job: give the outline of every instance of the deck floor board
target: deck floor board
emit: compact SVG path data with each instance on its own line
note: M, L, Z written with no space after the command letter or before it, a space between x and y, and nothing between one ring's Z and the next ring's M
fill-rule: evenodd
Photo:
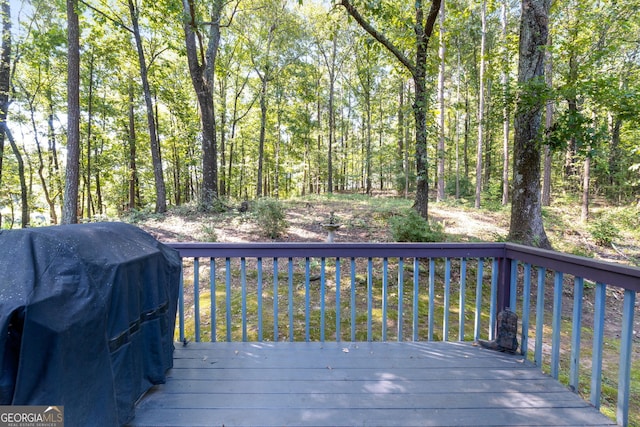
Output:
M616 425L578 396L519 356L497 353L464 343L405 343L194 343L176 348L174 368L169 372L166 384L156 386L139 401L131 426L445 426L533 425L537 426Z

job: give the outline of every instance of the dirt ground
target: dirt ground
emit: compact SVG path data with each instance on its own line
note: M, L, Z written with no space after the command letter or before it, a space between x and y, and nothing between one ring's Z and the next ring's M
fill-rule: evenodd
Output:
M370 203L354 202L346 200L340 200L287 203L287 221L289 226L286 232L278 241L304 242L323 241L327 238L327 233L321 224L327 223L332 212L340 226L336 233L335 241L348 242L383 242L392 240L387 224L388 217L400 213L400 209L396 212L376 209L375 198ZM152 217L138 224L161 241L207 241L211 234L215 233L215 242L250 242L270 240L261 235L259 229L250 214L231 210L221 214L178 214L171 212L164 217L156 218ZM459 241L473 241L477 240L494 241L501 236L506 236L509 224L502 214L479 211L470 211L460 208L435 204L430 207L430 219L444 225L445 232Z
M402 213L402 209L393 204L388 206L383 198L359 199L337 198L307 201L287 201L285 205L287 209L286 219L288 223L287 231L276 241L303 242L319 242L327 240L327 232L322 226L333 213L340 226L335 235L335 242L385 242L393 240L388 225L388 217ZM163 242L182 241L252 242L263 241L274 241L261 234L255 218L249 213L242 213L232 206L226 213L205 214L190 210L171 211L163 217L152 216L137 224ZM449 241L502 241L507 237L509 226L509 213L502 211L477 210L455 205L432 203L429 207L430 221L441 223ZM567 218L564 224L547 226L546 232L557 250L587 253L597 259L632 264L640 262L640 240L636 236L626 235L616 241L614 247L604 247L596 245L583 225L578 224L578 219ZM411 206L408 200L405 206Z

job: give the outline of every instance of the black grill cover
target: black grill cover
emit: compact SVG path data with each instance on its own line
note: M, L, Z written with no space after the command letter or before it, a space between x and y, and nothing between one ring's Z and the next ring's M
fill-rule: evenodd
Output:
M66 420L70 426L121 425L133 418L136 400L153 385L165 382L165 372L173 366L173 339L181 263L176 251L160 243L144 231L125 223L100 223L39 228L0 232L0 405L64 405Z

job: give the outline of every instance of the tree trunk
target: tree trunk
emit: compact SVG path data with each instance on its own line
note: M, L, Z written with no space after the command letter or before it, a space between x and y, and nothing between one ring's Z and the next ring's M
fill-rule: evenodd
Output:
M238 124L249 112L253 106L253 102L249 105L243 114L239 114L238 106L242 93L248 82L248 74L243 80L241 85L238 72L234 83L235 91L235 95L232 115L230 135L229 136L229 156L227 178L227 188L225 194L231 194L231 180L234 161L236 128Z
M575 181L578 173L576 165L577 147L577 140L573 133L568 142L567 150L565 154L565 165L564 169L565 175L565 185L570 189L578 189L578 185ZM578 117L578 102L575 88L578 83L578 64L575 52L571 52L569 59L569 81L567 82L567 86L574 89L569 91L569 95L567 99L569 117L574 118Z
M79 24L78 16L76 12L78 0L66 0L67 16L67 32L68 44L67 69L67 155L64 202L63 207L62 224L72 224L78 222L77 212L78 208L79 178L80 138L80 99L79 95L80 67Z
M268 76L266 74L261 77L260 106L260 131L259 135L258 158L256 197L259 198L263 196L263 182L264 148L266 136L267 105L267 88Z
M480 82L479 93L478 120L478 133L476 167L476 183L475 204L475 208L480 208L481 203L482 181L482 162L483 142L484 120L485 90L485 86L484 82L485 78L485 72L486 32L486 0L483 0L481 7L481 54L480 63L479 84Z
M274 167L273 188L273 192L274 198L279 199L280 195L280 157L281 135L279 131L275 134L274 157ZM277 123L277 129L281 129L282 123L282 101L281 96L279 93L277 101L276 117Z
M608 160L609 176L608 174L609 184L613 187L619 182L620 163L621 157L620 142L621 135L622 119L617 115L611 118L611 132L610 152Z
M346 118L345 115L345 109L341 107L341 147L342 157L341 172L342 174L340 187L342 191L346 190L348 183L347 179L348 175L349 150L350 148L350 127L349 127L351 115L351 97L349 93L347 97L347 101Z
M384 178L384 162L379 154L377 157L378 161L378 165L379 187L380 191L384 190L385 179ZM378 152L381 153L383 152L383 124L381 119L378 128ZM383 96L379 94L378 98L379 104L378 103L379 111L379 117L382 118L384 113L383 112Z
M207 25L209 29L209 39L206 52L196 39L201 40L200 34L196 37L200 20L196 15L196 6L192 0L183 0L185 41L190 75L196 94L200 111L200 117L202 129L202 185L200 191L200 208L204 210L210 210L218 196L217 183L217 168L216 131L213 97L215 63L220 40L220 22L223 6L227 4L225 0L215 0L212 5L210 21Z
M11 59L11 23L10 4L9 0L1 0L0 7L2 14L2 37L0 57L0 124L6 125L8 109L10 101L11 71L10 61ZM0 188L2 185L3 159L4 155L5 139L5 133L0 131ZM0 229L2 225L2 216L0 212Z
M470 135L469 134L471 126L470 122L471 118L470 113L470 107L469 92L468 83L465 79L465 103L464 126L464 132L463 155L464 175L467 182L470 180L469 175L470 166L469 155L469 139Z
M182 187L181 172L182 174L181 161L179 151L176 142L176 140L172 138L171 146L173 169L172 173L174 192L174 196L173 201L176 206L180 206L182 203Z
M440 40L439 57L440 63L438 81L438 101L440 109L439 122L439 137L437 153L437 169L438 173L437 186L437 201L443 201L445 197L445 181L444 177L445 169L445 113L446 113L444 97L445 69L445 40L444 36L445 30L445 0L442 0L440 8L440 16L439 21L440 29L439 42Z
M275 22L269 30L266 47L265 48L265 63L261 64L263 67L263 74L256 66L256 70L261 81L260 102L261 119L260 128L258 158L257 182L256 197L259 198L263 196L263 182L264 148L266 136L266 127L268 107L267 104L267 97L268 83L271 78L271 71L269 63L270 48L274 38L277 26Z
M367 78L365 97L366 121L365 128L366 132L365 143L365 163L366 185L365 191L367 195L372 196L372 150L371 146L372 140L372 117L371 94L371 80L369 72Z
M303 180L302 184L301 195L304 196L307 194L307 188L310 193L311 191L311 163L310 156L310 145L311 135L307 132L306 132L304 140L303 165L304 164ZM311 115L307 106L307 112L310 117Z
M484 145L483 154L484 158L483 165L483 190L488 190L491 179L493 156L492 158L493 134L495 127L488 125L489 120L485 120L484 126L484 139L483 137ZM486 86L485 103L486 108L484 114L485 118L490 118L492 115L491 109L493 105L491 101L492 80L489 80Z
M410 182L410 164L409 142L411 138L411 126L405 126L405 133L404 142L405 140L403 157L404 177L404 197L409 199ZM408 92L410 92L410 87L408 87Z
M53 96L50 90L47 90L47 99L49 112L48 119L48 150L50 177L53 177L53 183L52 185L55 189L53 197L54 205L57 198L59 206L63 206L63 190L64 186L62 180L58 158L56 137L54 125L54 121ZM58 224L58 218L55 210L51 214L51 219L53 224Z
M550 206L551 202L551 179L552 157L550 145L544 145L544 169L541 206ZM553 67L551 51L552 41L551 35L549 37L548 44L549 48L545 54L545 58L546 62L545 67L545 81L548 87L552 89L552 75ZM548 132L551 130L553 124L554 102L551 98L546 102L545 121L545 131Z
M416 38L416 61L413 76L416 91L415 95L414 112L416 132L416 193L413 207L424 219L428 219L428 203L429 191L426 118L428 95L426 85L427 52L428 44L440 7L440 0L432 0L431 7L425 21L422 1L416 1L416 24L415 28Z
M502 40L504 52L503 57L503 67L501 73L501 79L503 87L504 102L503 113L503 172L502 179L503 183L502 206L507 205L509 198L509 147L510 119L509 96L509 58L507 33L508 15L507 9L508 5L506 0L504 0L501 7Z
M4 121L0 124L2 127L2 133L7 137L18 164L18 170L21 189L21 228L28 228L30 221L28 199L28 187L26 181L24 163L22 156L9 129Z
M548 31L548 16L551 0L522 0L522 12L520 30L518 81L521 89L525 92L518 103L515 117L513 191L509 240L529 245L547 248L551 246L544 229L540 199L540 167L541 127L542 111L545 100L538 92L544 81L544 47L547 41Z
M404 101L405 97L404 92L404 81L400 78L398 90L399 89L398 96L399 94L398 105L398 132L397 136L398 140L398 151L397 158L396 162L398 166L397 170L399 178L400 176L404 177L405 170L404 157L404 149L405 143L404 136L405 132L404 113ZM406 197L406 193L404 196Z
M226 97L227 95L228 73L221 73L223 74L219 84L220 110L220 163L221 165L219 181L219 194L224 197L227 193L226 189L227 181L225 169L226 161L226 131L227 125L226 121L227 113L227 101Z
M414 105L414 114L416 126L416 193L413 207L423 218L428 219L428 197L429 193L428 170L426 115L426 101L427 99L425 73L421 73L414 78L416 94L416 102Z
M429 188L428 179L427 134L426 121L427 101L426 76L428 45L440 7L441 0L432 0L430 8L425 18L423 0L418 0L414 3L416 12L414 26L416 46L415 51L415 63L411 62L402 51L392 44L383 34L379 32L368 22L362 16L349 0L341 0L341 4L360 26L387 49L407 69L411 72L415 85L415 101L413 107L415 122L416 169L417 173L416 192L413 208L424 218L428 219L428 192Z
M456 178L455 195L456 200L460 199L460 138L460 113L459 108L455 108L455 174ZM459 42L457 42L457 66L458 74L456 84L456 105L459 106L461 103L461 70L461 59Z
M102 215L104 213L103 206L104 206L102 192L101 176L100 172L100 168L96 168L94 179L95 181L96 196L96 200L94 203L94 211L97 204L97 211L98 215ZM96 144L94 148L94 158L98 158L103 152L104 148L104 140L101 140L100 145Z
M84 218L91 218L92 214L91 209L92 211L91 170L91 161L92 155L91 151L92 147L91 143L92 136L93 114L93 78L94 56L92 51L89 55L89 80L88 95L87 118L87 132L86 155L86 167L84 179L85 180L86 196L86 208Z
M52 183L48 183L44 172L45 168L44 155L43 157L35 116L36 114L34 102L35 97L28 94L27 95L29 107L31 125L32 125L34 141L36 145L36 149L38 157L38 166L37 171L44 195L46 201L49 207L49 210L52 220L56 219L55 212L55 200L51 196L50 188L53 186ZM49 176L51 182L52 180L50 175Z
M142 84L147 114L147 119L149 130L150 146L151 150L155 184L156 198L155 213L161 213L165 212L167 208L166 197L166 191L160 149L154 112L153 101L148 80L148 71L141 39L138 18L138 11L132 0L128 0L129 9L132 21L133 31L137 50Z
M129 122L128 136L129 154L128 194L128 210L136 209L137 205L138 184L138 180L136 160L136 135L135 122L134 101L133 84L130 79L128 88L129 94L129 106L128 110Z
M591 164L591 157L588 153L584 161L583 179L582 188L581 220L583 222L587 222L589 215L589 196L590 186ZM590 151L588 147L588 151Z
M329 193L333 193L333 148L335 141L335 123L334 98L336 74L336 66L337 44L338 37L335 28L333 37L332 50L330 58L325 57L329 71L329 112L328 110L329 119L328 123L329 127L328 156L328 181L327 189Z

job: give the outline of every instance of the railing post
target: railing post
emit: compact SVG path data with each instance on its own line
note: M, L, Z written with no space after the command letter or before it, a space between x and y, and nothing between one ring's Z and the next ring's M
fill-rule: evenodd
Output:
M629 423L629 407L630 391L633 338L634 315L636 296L636 292L632 290L625 290L623 306L623 320L621 338L618 389L617 415L616 417L618 425L627 426Z
M508 307L509 307L511 296L511 269L512 259L506 258L499 258L498 284L497 297L496 318L498 313ZM512 307L513 311L516 308Z

